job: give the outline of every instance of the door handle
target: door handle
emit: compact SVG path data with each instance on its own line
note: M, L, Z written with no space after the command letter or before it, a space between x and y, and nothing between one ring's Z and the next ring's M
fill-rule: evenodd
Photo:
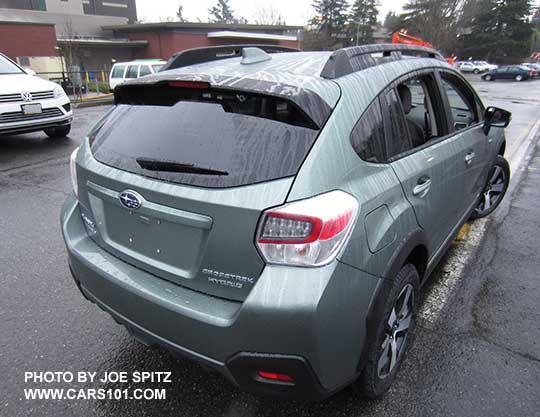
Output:
M465 161L467 165L470 165L473 161L475 157L475 153L473 152L469 152L465 157Z
M430 189L432 181L428 178L424 177L424 178L419 179L418 183L413 189L413 195L422 198L426 196Z

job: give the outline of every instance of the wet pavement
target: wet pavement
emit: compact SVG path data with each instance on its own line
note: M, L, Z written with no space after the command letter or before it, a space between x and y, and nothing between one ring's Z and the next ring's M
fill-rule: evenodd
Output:
M425 290L426 298L447 284L443 276L450 270L449 259L466 250L474 252L473 261L466 263L452 293L440 301L443 305L435 318L427 314L423 315L416 332L416 339L395 384L387 395L378 401L366 401L350 387L325 401L311 404L263 398L240 392L221 376L196 364L163 351L151 350L135 341L106 314L82 298L70 277L58 221L61 206L71 188L67 158L90 126L107 108L99 107L76 110L76 122L69 139L50 140L40 133L0 138L0 335L0 416L274 416L279 415L326 416L540 416L540 302L540 246L538 208L540 204L540 155L531 157L529 167L520 165L520 155L530 156L525 138L539 116L540 101L536 96L540 81L531 89L532 83L478 83L479 92L488 104L494 103L514 111L514 121L509 134L508 152L516 172L511 197L485 225L485 234L480 247L467 248L466 242L456 245ZM101 373L108 371L172 371L172 383L65 383L37 384L23 381L25 371L89 371ZM126 400L24 400L24 389L33 387L58 388L166 388L166 399L146 401Z

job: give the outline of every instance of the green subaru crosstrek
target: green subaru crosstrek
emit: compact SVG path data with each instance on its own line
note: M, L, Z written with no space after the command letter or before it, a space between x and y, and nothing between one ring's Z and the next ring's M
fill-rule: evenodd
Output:
M434 51L411 46L370 45L329 52L296 52L268 53L258 48L240 48L241 56L224 59L219 48L202 50L188 67L171 59L165 71L121 85L115 91L115 106L95 125L70 160L74 192L67 200L60 216L72 274L84 296L112 315L138 339L151 346L161 346L215 368L240 387L253 392L308 398L322 398L355 381L369 398L387 391L411 342L420 289L465 221L491 213L502 200L511 177L506 159L504 129L510 121L510 112L484 105L466 80Z

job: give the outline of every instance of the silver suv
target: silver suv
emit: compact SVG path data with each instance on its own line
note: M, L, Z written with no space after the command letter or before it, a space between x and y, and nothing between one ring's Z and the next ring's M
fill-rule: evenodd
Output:
M511 121L509 112L484 105L466 80L433 50L401 45L372 45L327 52L268 53L258 48L239 48L238 57L215 60L228 54L220 48L199 50L197 54L177 55L162 72L116 87L114 108L94 127L72 157L73 194L66 200L61 219L72 274L83 295L106 311L145 344L162 346L215 368L244 390L283 396L322 398L355 381L370 398L383 394L394 379L414 329L420 286L425 282L466 220L487 215L497 207L507 189L510 173L505 157L504 127Z

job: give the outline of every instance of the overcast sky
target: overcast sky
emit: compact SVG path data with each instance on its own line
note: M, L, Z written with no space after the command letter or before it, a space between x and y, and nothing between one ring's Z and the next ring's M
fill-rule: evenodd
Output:
M153 22L165 20L168 16L176 19L176 13L180 1L184 7L184 17L189 21L197 21L198 17L204 22L208 21L208 9L218 2L216 0L136 0L138 17L144 21ZM245 17L252 23L255 19L257 14L257 10L271 5L276 9L280 11L287 24L294 25L302 25L313 16L312 0L229 0L229 3L233 9L237 17ZM381 19L389 10L399 11L405 0L380 0Z

